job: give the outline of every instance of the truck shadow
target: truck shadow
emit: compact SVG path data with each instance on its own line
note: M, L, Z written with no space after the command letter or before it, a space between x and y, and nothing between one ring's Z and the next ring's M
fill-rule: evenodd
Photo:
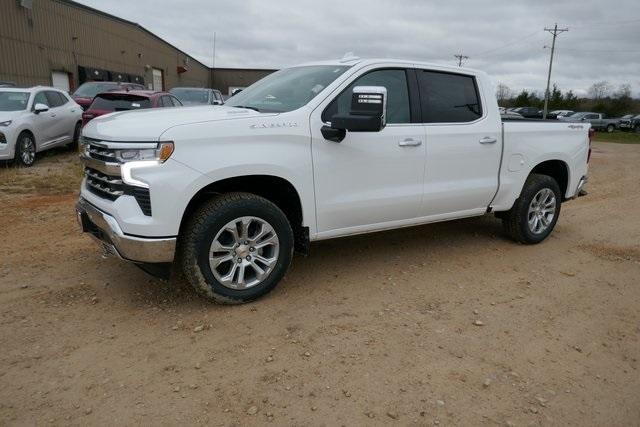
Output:
M433 262L437 258L441 261L442 254L459 255L473 255L494 245L514 244L503 234L500 221L491 215L431 224L347 237L312 243L309 257L295 256L290 270L282 283L270 294L255 303L260 304L276 303L281 298L300 298L311 289L325 291L336 286L325 279L338 270L347 271L354 274L371 275L371 262L380 266L407 263L418 265ZM131 289L139 298L132 299L129 303L136 304L135 300L146 301L150 298L159 301L169 299L175 304L199 309L207 307L224 310L224 306L210 304L196 294L179 274L175 274L168 283L152 278L133 266L127 266L129 282L134 285Z

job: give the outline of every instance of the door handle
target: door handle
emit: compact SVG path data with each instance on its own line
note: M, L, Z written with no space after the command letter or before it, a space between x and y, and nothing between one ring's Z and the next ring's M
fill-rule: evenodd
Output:
M415 139L411 138L406 138L398 143L398 145L402 147L415 146L419 146L423 143L421 142L423 141Z
M56 117L56 115L57 114L53 113L52 112L51 117Z
M479 140L480 145L481 144L492 144L497 142L497 138L493 137L484 137Z

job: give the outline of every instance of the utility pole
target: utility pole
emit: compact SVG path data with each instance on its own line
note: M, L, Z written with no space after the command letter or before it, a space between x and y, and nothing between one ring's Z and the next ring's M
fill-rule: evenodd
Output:
M213 46L212 59L211 80L211 87L215 89L214 84L215 63L216 53L216 32L213 32Z
M553 35L549 65L547 83L546 87L545 96L543 115L543 119L546 119L548 110L548 103L550 95L549 91L551 74L555 47L555 43L557 35L563 32L569 31L568 28L559 29L557 23L556 23L553 28L544 28L544 31L551 33Z
M462 55L462 53L461 53L459 54L454 55L454 57L458 59L458 66L461 67L462 65L462 61L470 58L468 56Z

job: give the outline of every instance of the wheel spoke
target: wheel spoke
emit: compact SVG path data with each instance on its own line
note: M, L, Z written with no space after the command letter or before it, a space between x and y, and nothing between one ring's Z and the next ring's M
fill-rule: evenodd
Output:
M277 236L274 234L261 242L255 245L256 250L258 250L271 245L277 244L278 240Z
M234 258L232 254L228 253L223 255L217 256L210 256L210 263L213 269L217 267L221 264L225 262L232 261Z
M245 286L245 275L246 265L243 263L238 265L239 272L238 273L237 283L239 288L244 288Z
M267 258L261 255L255 255L255 260L260 262L268 267L271 267L277 261L277 257Z
M255 261L256 260L252 260L250 265L252 267L256 274L256 278L260 280L264 277L265 273L265 270L258 265Z
M235 274L239 264L233 263L232 266L229 271L225 276L219 276L218 280L224 285L232 285Z

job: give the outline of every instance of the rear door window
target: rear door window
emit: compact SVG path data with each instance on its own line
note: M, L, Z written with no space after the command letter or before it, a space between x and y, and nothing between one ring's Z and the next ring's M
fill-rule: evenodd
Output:
M149 98L132 95L123 95L115 96L107 94L103 94L96 97L91 105L90 109L110 111L124 111L151 108L151 103Z
M49 102L49 106L52 108L58 107L64 105L67 101L67 100L61 93L54 91L46 91L46 96Z
M451 123L472 122L482 117L482 108L474 76L426 70L418 70L418 77L421 98L423 123Z

